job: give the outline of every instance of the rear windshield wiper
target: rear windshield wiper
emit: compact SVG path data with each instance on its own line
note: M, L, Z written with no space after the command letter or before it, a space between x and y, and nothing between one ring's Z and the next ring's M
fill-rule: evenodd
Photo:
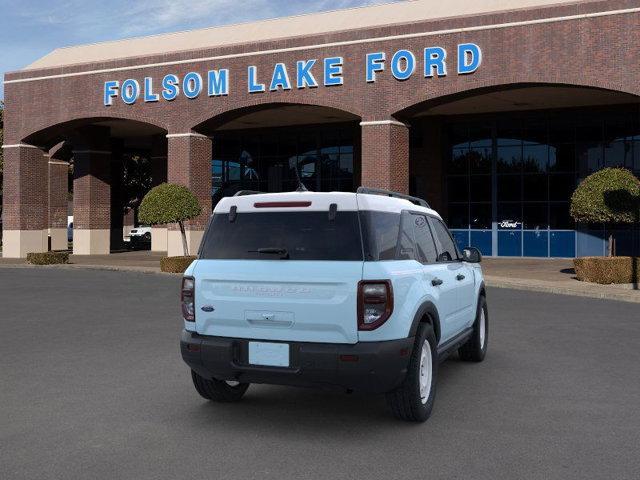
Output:
M290 257L287 249L283 248L271 247L266 248L260 248L256 250L249 250L248 253L271 254L280 255L282 259L289 259Z

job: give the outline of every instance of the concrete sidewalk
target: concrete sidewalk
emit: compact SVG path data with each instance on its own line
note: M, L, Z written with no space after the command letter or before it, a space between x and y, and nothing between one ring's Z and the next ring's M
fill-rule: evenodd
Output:
M633 290L633 285L604 285L592 284L576 280L571 259L496 258L484 257L482 264L487 286L589 297L640 303L640 290ZM6 259L0 258L0 267L39 268L86 268L153 273L160 273L159 262L165 253L143 251L127 251L108 255L82 256L70 255L70 265L58 265L43 267L29 266L24 260Z
M634 284L604 285L578 281L575 277L572 259L499 258L484 258L482 263L483 271L485 275L486 283L490 286L580 296L640 303L640 290L634 290Z

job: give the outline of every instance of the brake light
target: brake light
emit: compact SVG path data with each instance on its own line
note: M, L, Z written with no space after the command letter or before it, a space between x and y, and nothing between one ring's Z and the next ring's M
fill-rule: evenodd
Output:
M312 202L310 201L283 201L281 202L258 202L254 203L254 208L286 208L307 207L311 206Z
M379 327L390 317L393 310L393 296L392 285L389 280L375 280L371 281L361 281L358 285L358 330L373 330Z
M183 317L185 321L195 322L195 278L186 276L182 278L181 297L181 304Z

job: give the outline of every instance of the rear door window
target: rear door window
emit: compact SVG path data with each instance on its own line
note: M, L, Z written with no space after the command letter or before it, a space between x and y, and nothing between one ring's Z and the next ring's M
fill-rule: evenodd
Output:
M458 259L458 253L454 242L446 226L437 218L429 217L429 219L437 244L438 252L437 261L442 262L453 261Z
M338 211L334 219L329 220L329 212L298 212L273 212L239 213L235 216L235 220L231 222L228 214L215 214L210 224L200 252L200 259L267 260L324 260L363 261L362 243L357 212Z
M416 259L422 263L432 263L436 262L437 256L437 252L435 244L427 218L425 215L413 214L415 215L411 215L413 222L413 227L417 251L417 257Z

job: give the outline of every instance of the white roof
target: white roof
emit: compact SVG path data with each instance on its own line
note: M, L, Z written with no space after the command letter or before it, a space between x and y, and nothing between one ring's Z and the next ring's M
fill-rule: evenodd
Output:
M240 196L236 197L225 197L216 205L214 213L222 214L229 213L232 206L235 206L238 213L261 212L308 211L329 211L331 204L336 203L339 211L356 211L361 210L399 213L403 210L421 211L441 218L434 210L416 205L408 200L371 194L359 194L347 192L286 192L282 193L270 193ZM281 203L297 202L298 205L286 206Z
M55 67L75 64L100 62L133 57L159 55L191 50L250 43L294 37L302 37L319 34L436 19L477 15L492 12L522 9L549 5L582 3L586 0L409 0L400 2L273 19L187 31L62 48L57 49L29 65L25 70Z

